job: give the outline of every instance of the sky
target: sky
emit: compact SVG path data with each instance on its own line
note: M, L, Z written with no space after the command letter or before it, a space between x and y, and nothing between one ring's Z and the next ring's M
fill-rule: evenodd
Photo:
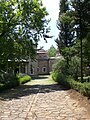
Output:
M51 28L51 30L49 34L51 36L55 36L53 38L49 38L47 43L44 43L46 42L42 39L40 40L38 44L39 44L38 47L39 48L42 46L44 46L44 49L47 50L51 47L52 44L56 49L57 47L55 41L54 41L58 36L59 31L58 30L56 26L56 20L58 20L59 8L59 4L60 0L42 0L43 4L46 8L48 13L49 13L48 18L51 18L51 20L49 24L49 25Z

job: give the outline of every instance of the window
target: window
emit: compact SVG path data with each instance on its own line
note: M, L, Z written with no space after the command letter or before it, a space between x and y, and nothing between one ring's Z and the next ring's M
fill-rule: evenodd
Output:
M31 75L34 75L34 68L32 68L31 71Z
M46 72L47 71L46 67L43 67L42 70L42 72Z
M39 67L37 67L37 72L39 72Z
M30 71L31 75L34 75L34 67L33 69L32 64L30 67Z
M21 65L21 72L24 73L25 73L25 64L23 62Z

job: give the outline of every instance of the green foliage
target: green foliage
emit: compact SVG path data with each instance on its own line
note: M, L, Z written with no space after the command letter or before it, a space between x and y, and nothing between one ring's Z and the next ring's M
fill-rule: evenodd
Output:
M61 0L60 3L60 8L59 15L57 23L57 27L59 30L59 34L57 39L55 40L57 44L59 50L62 55L67 62L68 65L69 63L69 62L73 54L72 53L72 48L74 47L72 47L75 43L75 37L74 39L75 34L74 25L74 20L73 16L74 12L73 14L72 10L70 10L69 5L70 7L70 2L63 0Z
M72 80L70 81L71 80L68 81L71 87L72 88L78 91L82 94L86 96L90 97L90 83L85 82L83 83Z
M15 62L15 60L27 59L28 57L26 56L30 56L32 58L36 57L35 56L35 49L41 37L43 37L45 40L47 34L49 31L47 25L48 27L49 20L44 19L46 18L44 17L48 15L48 14L45 7L43 5L41 0L4 0L0 1L0 73L2 69L5 73L11 66L8 65L8 60L11 60L14 64ZM13 63L12 66L12 71L14 67L13 68Z
M61 73L65 75L66 76L67 76L71 75L75 80L79 80L78 77L79 75L80 77L80 58L76 56L75 56L73 57L72 57L69 63L69 65L68 65L66 60L65 59L61 59L54 64L53 67L53 72L57 72L61 74Z
M90 82L90 76L85 76L84 75L82 83L83 82ZM78 77L79 82L81 79L81 77Z
M48 49L48 53L49 57L55 57L56 55L56 50L54 46L53 45Z
M5 89L5 85L1 83L0 84L0 91L4 90Z
M4 82L0 82L0 91L7 89L9 89L15 87L19 85L19 81L18 81L17 77L16 77L12 75L6 75L4 79L6 79L2 81Z
M73 19L73 18L70 14L70 12L65 12L67 13L62 13L62 15L61 15L59 20L63 23L65 24L69 24L72 23Z
M90 19L89 21L90 16L89 11L90 13L89 5L90 7L90 1L85 0L83 1L79 1L73 0L75 1L69 1L61 0L60 2L60 6L59 17L57 22L57 26L59 30L59 35L57 39L56 38L56 42L60 52L64 58L64 60L62 61L60 61L54 65L54 68L52 76L54 80L67 87L72 88L89 97L90 97L90 88L89 77L87 80L86 76L90 76L90 39ZM84 77L83 81L81 81L81 80L83 76L83 72L85 77ZM77 78L80 77L80 79ZM81 74L81 78L80 76Z
M6 80L4 84L5 84L5 88L11 88L15 87L19 85L19 83L18 79L14 76L10 77L10 75L7 79L6 77ZM7 80L8 78L8 82ZM6 81L7 81L7 82L6 83Z
M31 77L27 75L20 74L16 76L11 75L13 76L9 75L5 78L5 79L3 83L1 81L0 84L0 92L7 89L13 88L17 86L25 83L31 80Z
M54 64L53 67L53 71L56 72L56 71L61 74L61 73L67 76L70 75L76 80L78 80L78 76L80 76L80 58L76 56L74 57L72 57L71 61L69 63L69 65L68 65L66 60L65 59L61 59Z
M53 69L53 71L51 75L52 75L52 79L62 85L68 88L70 88L74 89L78 91L82 94L87 96L90 97L90 85L89 81L90 77L88 76L89 77L84 77L82 84L80 81L81 81L81 78L77 76L81 75L80 74L80 61L79 57L76 56L72 58L70 62L69 66L67 66L67 62L63 59L59 60L58 62L54 64Z
M52 75L52 79L65 87L74 89L74 90L78 91L82 94L88 97L90 97L90 83L86 82L83 83L79 82L78 82L71 78L73 77L69 76L65 76L64 74L56 72L53 72Z
M53 69L54 73L56 71L59 73L61 73L65 75L68 75L68 66L66 61L62 58L63 59L61 59L54 64L53 67Z
M51 74L54 81L57 82L59 81L60 77L59 75L61 75L57 72L52 72L52 74Z
M31 77L27 75L20 77L19 75L18 78L19 84L23 84L31 80Z
M69 64L69 70L68 68L69 75L70 75L76 80L77 80L79 75L80 75L80 58L76 56L74 58L73 56Z
M57 39L56 40L57 45L59 49L60 54L62 54L62 55L67 62L67 63L69 70L69 75L71 71L71 74L74 78L76 80L78 76L82 76L81 77L83 83L83 75L87 75L86 76L90 75L90 19L89 21L90 16L89 11L90 13L89 5L90 7L90 1L85 0L77 1L76 0L70 1L60 0L60 7L59 16L57 22L57 26L59 30L59 35ZM75 61L74 59L75 57ZM77 58L79 59L76 59Z
M89 11L90 13L89 5L90 7L90 1L88 0L82 0L77 2L76 0L72 1L71 2L72 6L74 9L75 14L74 15L75 24L78 25L77 29L77 33L79 36L78 36L80 39L80 35L81 33L82 38L86 38L87 34L89 33L90 25L90 21L89 20L90 16ZM80 29L80 32L79 31Z
M53 71L51 75L52 77L52 78L54 81L59 83L60 84L65 86L66 88L67 86L67 84L65 80L66 79L66 75L62 74L64 73L58 73L56 70L54 73Z

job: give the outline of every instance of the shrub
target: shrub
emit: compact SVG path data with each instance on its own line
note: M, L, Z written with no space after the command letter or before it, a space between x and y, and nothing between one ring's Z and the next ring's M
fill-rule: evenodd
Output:
M4 84L0 83L0 91L4 90Z
M24 73L20 73L15 76L20 77L21 77L21 78L25 76L26 76L28 75Z
M90 83L88 83L86 82L81 84L83 85L81 91L80 92L86 96L88 96L90 99Z
M26 76L20 77L19 76L19 80L18 78L20 84L23 84L31 80L31 77L27 75Z
M19 84L18 78L15 76L11 76L13 77L9 78L9 80L5 83L5 87L8 88L10 88L18 86Z
M67 76L71 75L76 81L80 73L80 59L79 58L75 56L75 57L72 58L71 61L70 60L68 64L67 61L65 59L61 59L54 64L53 67L53 71L55 72L56 71L61 74L61 73Z
M90 76L85 76L84 78L83 76L83 81L81 82L90 82ZM79 82L81 79L81 77L78 77Z
M58 75L61 75L57 72L53 72L52 75L52 77L55 82L59 82L60 76Z
M71 76L64 76L64 75L62 75L60 73L57 73L57 72L56 73L52 73L52 79L56 81L60 84L66 87L74 89L74 90L79 91L82 94L90 98L90 83L87 82L81 83L81 82L76 81ZM63 76L63 77L62 76ZM62 79L63 78L63 79Z
M68 70L66 61L64 59L60 59L60 60L56 62L53 66L53 72L57 71L59 73L67 74L67 72Z
M20 73L18 74L17 75L17 79L18 77L19 84L23 84L31 80L31 77L25 74Z
M0 91L11 88L15 87L21 84L23 84L31 80L31 77L27 75L23 74L25 75L21 74L19 76L19 74L15 76L7 76L6 80L4 80L4 83L0 83Z
M68 68L69 75L70 75L76 80L77 80L79 75L80 75L80 58L76 56L72 57L71 61L69 63L69 70Z
M57 71L55 72L53 72L52 75L52 79L60 84L66 86L64 87L69 87L69 85L66 80L67 76L62 73L58 73Z
M4 75L4 80L2 82L0 86L0 90L2 90L14 87L19 85L19 82L16 76L12 75L6 75L5 77Z

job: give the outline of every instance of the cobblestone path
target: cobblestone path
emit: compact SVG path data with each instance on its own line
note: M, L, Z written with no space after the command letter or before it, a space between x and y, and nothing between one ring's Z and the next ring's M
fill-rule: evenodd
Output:
M0 120L90 120L90 116L89 109L86 108L85 105L79 103L83 102L85 102L81 100L81 102L77 101L80 99L81 99L79 95L77 100L74 95L74 97L71 97L71 95L73 96L75 92L75 91L66 90L61 87L47 78L46 79L47 75L45 78L41 77L40 79L33 80L33 81L21 86L14 89L8 90L0 94ZM86 101L85 104L87 104ZM90 105L89 103L88 105Z

